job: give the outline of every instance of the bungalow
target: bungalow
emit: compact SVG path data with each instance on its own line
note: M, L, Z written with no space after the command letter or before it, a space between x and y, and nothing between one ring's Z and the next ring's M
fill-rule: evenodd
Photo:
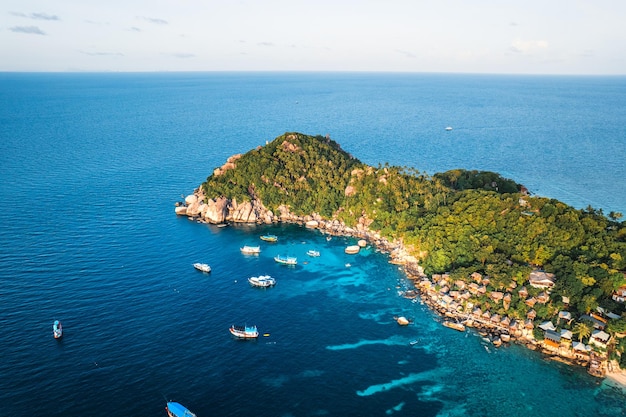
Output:
M518 292L518 294L520 298L524 298L528 297L528 292L525 286L523 286Z
M570 312L566 311L559 311L559 313L558 315L559 319L564 319L564 320L568 321L572 320L572 316Z
M572 348L576 351L584 352L586 353L590 351L590 347L579 341L580 342L575 342L572 344Z
M549 295L544 291L537 295L537 302L541 303L542 304L546 304L549 300Z
M551 321L546 321L539 325L539 327L545 331L555 331L556 329L554 325Z
M527 318L532 320L535 319L537 314L535 310L533 309L532 309L528 311L526 315Z
M533 320L529 319L527 319L526 321L525 319L524 327L527 329L531 330L535 327L534 326Z
M466 288L466 284L465 281L461 280L456 280L454 284L457 288L458 290L462 290Z
M587 320L591 322L594 328L602 330L606 327L606 323L603 321L599 320L592 315L584 315L580 317L580 320Z
M615 291L614 291L612 295L612 299L617 302L624 303L626 302L626 285L624 285L620 287Z
M555 274L547 273L543 271L534 271L530 273L529 280L530 285L536 288L552 288L554 285Z
M480 273L476 272L475 272L470 275L471 279L478 283L481 283L482 279L482 275Z
M536 305L537 299L535 297L531 297L525 300L525 304L529 306L530 307L534 307L535 303Z
M503 299L504 295L502 292L494 291L492 291L489 296L490 296L490 298L497 302L498 302Z
M572 331L565 329L561 329L560 335L562 339L566 339L570 341L572 340L573 335Z
M544 333L544 338L552 341L558 344L560 344L561 340L561 336L560 333L550 330L546 330Z
M590 338L590 343L592 343L602 348L606 348L607 344L610 339L610 335L605 332L601 330L594 330Z
M476 283L470 283L468 287L468 290L473 294L477 294L478 292L479 285Z

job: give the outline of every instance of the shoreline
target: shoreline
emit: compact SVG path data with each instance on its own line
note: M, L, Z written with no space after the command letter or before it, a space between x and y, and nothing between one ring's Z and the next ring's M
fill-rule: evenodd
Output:
M532 331L534 327L532 323L520 321L515 328L512 321L511 327L498 321L494 322L493 317L485 318L474 314L466 308L463 312L457 303L448 304L450 300L443 302L445 298L451 299L447 292L434 291L435 286L431 280L447 274L436 274L430 277L426 275L415 257L409 254L400 238L390 242L378 232L369 230L366 222L360 222L354 227L350 227L339 221L323 219L319 214L300 216L294 215L285 207L278 216L265 213L255 216L254 220L225 216L217 221L206 215L207 211L202 209L204 197L199 188L194 190L193 210L186 210L188 204L177 205L176 215L184 215L193 220L215 225L232 223L263 224L268 225L282 223L298 225L327 235L348 237L365 240L371 244L379 251L388 255L389 263L401 266L406 277L412 284L414 289L406 292L403 296L408 299L417 297L444 320L453 319L477 332L484 340L488 341L496 348L504 344L514 343L544 354L550 358L569 365L586 367L589 374L602 379L603 384L626 392L626 370L621 370L618 365L592 354L584 354L560 347L551 347L534 338Z

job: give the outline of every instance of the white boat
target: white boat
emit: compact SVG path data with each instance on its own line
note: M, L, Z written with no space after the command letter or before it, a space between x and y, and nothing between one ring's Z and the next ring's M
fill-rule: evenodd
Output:
M297 258L295 257L282 257L279 255L278 255L274 257L274 260L279 263L287 265L296 265L297 263Z
M308 250L306 254L312 257L318 257L320 256L320 252L316 250Z
M261 250L260 247L261 246L250 246L246 245L241 248L240 249L243 254L259 254Z
M276 280L272 277L268 275L263 275L261 276L248 278L248 282L253 286L258 287L263 287L265 288L273 286L276 284Z
M238 338L247 339L257 338L259 335L259 333L256 326L242 326L232 325L229 329L230 333L234 336Z
M59 339L61 338L63 334L62 325L59 320L55 320L53 324L53 335L55 339Z
M211 268L208 264L204 263L194 263L193 265L195 269L196 269L202 272L207 273L211 272Z
M450 131L454 129L453 128L449 126L445 128L446 131Z
M345 253L348 254L357 254L360 250L360 246L356 245L351 245L345 248Z

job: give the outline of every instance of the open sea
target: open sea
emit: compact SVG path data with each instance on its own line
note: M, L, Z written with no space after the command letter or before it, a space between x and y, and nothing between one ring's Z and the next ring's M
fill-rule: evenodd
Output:
M363 163L410 166L432 174L454 168L494 170L525 185L535 194L556 198L578 208L592 207L626 214L626 77L584 77L342 73L252 73L30 74L0 73L0 342L0 416L165 416L166 399L181 402L201 417L218 416L298 417L303 416L585 416L626 416L626 395L577 368L567 366L520 347L489 348L476 334L448 329L422 304L398 296L409 284L400 270L371 247L354 256L342 252L351 239L326 236L297 226L210 226L175 216L174 203L189 194L232 154L246 152L286 132L329 135ZM262 335L257 341L235 341L228 332L230 324L256 324ZM245 279L262 273L274 276L278 285L267 290L251 288ZM272 260L278 254L299 257L296 267L279 266ZM60 342L52 338L52 322L62 321L65 333ZM240 246L262 245L259 256L242 256ZM206 275L192 268L192 262L208 262L214 270ZM415 322L402 328L393 319L402 314ZM260 234L277 234L278 243L261 242ZM307 257L308 249L320 250L320 258Z

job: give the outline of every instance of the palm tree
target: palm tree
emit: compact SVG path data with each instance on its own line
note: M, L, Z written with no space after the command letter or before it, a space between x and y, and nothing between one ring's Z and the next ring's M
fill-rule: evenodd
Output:
M577 334L578 340L581 341L585 338L589 337L591 334L592 326L587 323L583 322L579 322L577 323L576 323L572 331L575 334Z

